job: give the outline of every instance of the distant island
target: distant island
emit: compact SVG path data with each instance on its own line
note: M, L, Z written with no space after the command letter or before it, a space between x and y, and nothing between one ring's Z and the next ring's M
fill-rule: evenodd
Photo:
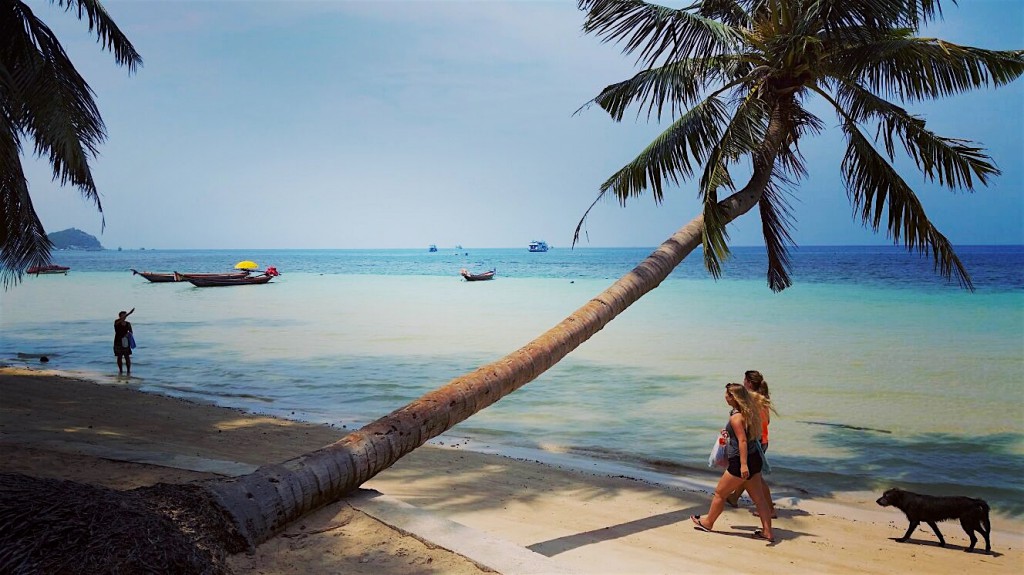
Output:
M53 244L54 249L61 250L102 250L104 249L96 237L75 228L71 228L61 231L47 234L47 236Z

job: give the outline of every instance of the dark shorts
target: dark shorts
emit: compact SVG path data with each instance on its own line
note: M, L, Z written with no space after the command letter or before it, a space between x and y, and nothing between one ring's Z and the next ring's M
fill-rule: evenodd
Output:
M115 357L124 356L131 356L131 348L121 346L119 341L114 343L113 350Z
M759 453L756 450L748 453L747 459L750 478L762 471L763 462ZM727 471L731 475L742 478L740 456L729 458Z

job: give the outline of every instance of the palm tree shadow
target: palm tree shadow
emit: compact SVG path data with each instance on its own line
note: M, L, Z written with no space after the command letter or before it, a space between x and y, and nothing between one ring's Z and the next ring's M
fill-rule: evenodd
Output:
M690 516L700 512L702 508L684 508L631 521L532 544L526 547L532 551L550 557L586 546L631 536L646 531L664 527L679 523L688 524ZM714 531L708 535L715 535L749 539L759 527L753 526L735 527L729 531ZM776 528L774 533L776 540L772 545L776 544L781 540L788 540L806 534L789 530L782 531Z
M550 557L575 549L589 545L626 537L645 531L667 526L689 520L689 516L697 512L692 507L655 515L611 526L562 537L529 545L527 548L537 553Z

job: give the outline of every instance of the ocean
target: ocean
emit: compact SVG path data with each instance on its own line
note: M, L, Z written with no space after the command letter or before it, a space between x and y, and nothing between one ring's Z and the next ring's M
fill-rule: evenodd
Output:
M665 282L541 377L462 423L434 442L497 452L570 457L575 461L675 476L708 477L707 457L713 437L727 420L723 384L741 381L746 369L763 371L779 413L772 418L769 480L775 491L817 495L898 487L935 494L976 493L1000 513L1024 515L1024 246L966 246L957 248L977 287L973 294L936 276L930 260L891 246L866 247L801 247L793 252L794 286L777 295L766 288L763 248L736 247L719 281L709 278L696 251ZM29 276L0 294L0 364L54 369L96 381L292 419L331 424L343 435L480 366L514 351L580 307L649 254L653 248L555 248L545 253L532 253L517 249L301 250L203 250L59 251L54 262L72 267L67 275ZM186 283L152 284L129 271L223 272L245 258L278 269L282 275L266 286L196 288ZM112 351L112 323L118 311L131 309L136 339L132 378L118 378ZM498 270L493 282L464 282L461 270Z

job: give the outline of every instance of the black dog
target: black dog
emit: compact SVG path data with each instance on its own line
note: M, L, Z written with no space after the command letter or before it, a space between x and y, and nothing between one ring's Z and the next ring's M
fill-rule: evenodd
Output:
M893 506L901 510L906 516L910 523L908 530L898 541L905 542L921 522L927 523L938 537L940 546L945 546L945 541L935 522L957 518L970 539L970 546L965 551L972 552L978 540L973 531L981 533L985 540L987 554L991 552L989 536L991 530L989 518L989 506L985 500L960 496L946 497L923 495L894 488L886 491L876 502L882 506Z

